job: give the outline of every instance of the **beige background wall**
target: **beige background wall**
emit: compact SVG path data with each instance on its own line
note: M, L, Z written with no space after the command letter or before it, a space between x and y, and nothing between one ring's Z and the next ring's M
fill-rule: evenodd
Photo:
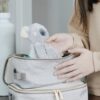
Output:
M37 22L42 24L46 26L48 29L50 33L61 32L65 32L69 29L67 29L67 24L70 16L72 12L73 4L74 1L72 0L32 0L32 6L33 4L32 8L33 6L32 10L33 14L32 13L33 17L33 22Z

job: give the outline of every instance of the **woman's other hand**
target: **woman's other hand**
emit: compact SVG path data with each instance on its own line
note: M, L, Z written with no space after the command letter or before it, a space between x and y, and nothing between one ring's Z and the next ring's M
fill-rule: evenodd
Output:
M55 73L55 75L57 75L59 79L69 80L70 81L74 81L82 78L88 75L89 75L95 71L94 67L93 60L92 52L86 49L80 48L76 48L68 51L70 52L68 53L74 54L78 54L79 56L69 61L67 61L57 66L56 66L55 70L56 68Z

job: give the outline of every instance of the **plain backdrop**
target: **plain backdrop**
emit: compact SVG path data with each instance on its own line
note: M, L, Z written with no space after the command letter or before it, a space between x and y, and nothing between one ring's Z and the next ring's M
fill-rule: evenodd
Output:
M67 25L69 20L72 13L73 6L74 2L73 0L32 0L32 8L33 6L32 11L33 18L32 16L33 23L36 22L40 23L47 27L47 28L51 34L60 32L67 32L68 30Z

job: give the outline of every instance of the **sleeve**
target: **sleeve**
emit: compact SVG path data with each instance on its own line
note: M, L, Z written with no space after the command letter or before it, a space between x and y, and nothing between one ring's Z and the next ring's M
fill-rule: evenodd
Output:
M88 36L85 36L84 33L80 32L77 32L77 30L72 31L74 30L72 30L70 31L73 38L73 47L77 47L90 49L89 48L89 43Z
M93 58L95 71L96 72L100 71L100 52L93 52Z
M69 31L73 37L74 43L74 47L83 47L89 49L89 43L88 32L85 33L83 30L82 25L80 25L80 20L79 7L77 2L76 1L77 5L76 3L76 8L73 12L71 19L69 22L68 29L69 27Z

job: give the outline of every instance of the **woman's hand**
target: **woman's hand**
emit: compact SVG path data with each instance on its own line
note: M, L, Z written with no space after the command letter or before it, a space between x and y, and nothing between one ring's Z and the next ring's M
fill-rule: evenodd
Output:
M73 47L73 37L71 35L63 33L59 34L60 33L56 34L50 37L47 41L49 43L55 48L58 50L59 50L59 52L63 53L68 50L68 49Z
M74 81L82 78L94 72L95 71L94 68L93 61L92 52L86 49L80 48L82 49L78 48L74 48L76 49L69 50L69 53L74 54L78 54L79 56L69 61L67 61L57 66L56 65L55 75L57 75L59 79L63 79L66 80L68 79L70 81Z

